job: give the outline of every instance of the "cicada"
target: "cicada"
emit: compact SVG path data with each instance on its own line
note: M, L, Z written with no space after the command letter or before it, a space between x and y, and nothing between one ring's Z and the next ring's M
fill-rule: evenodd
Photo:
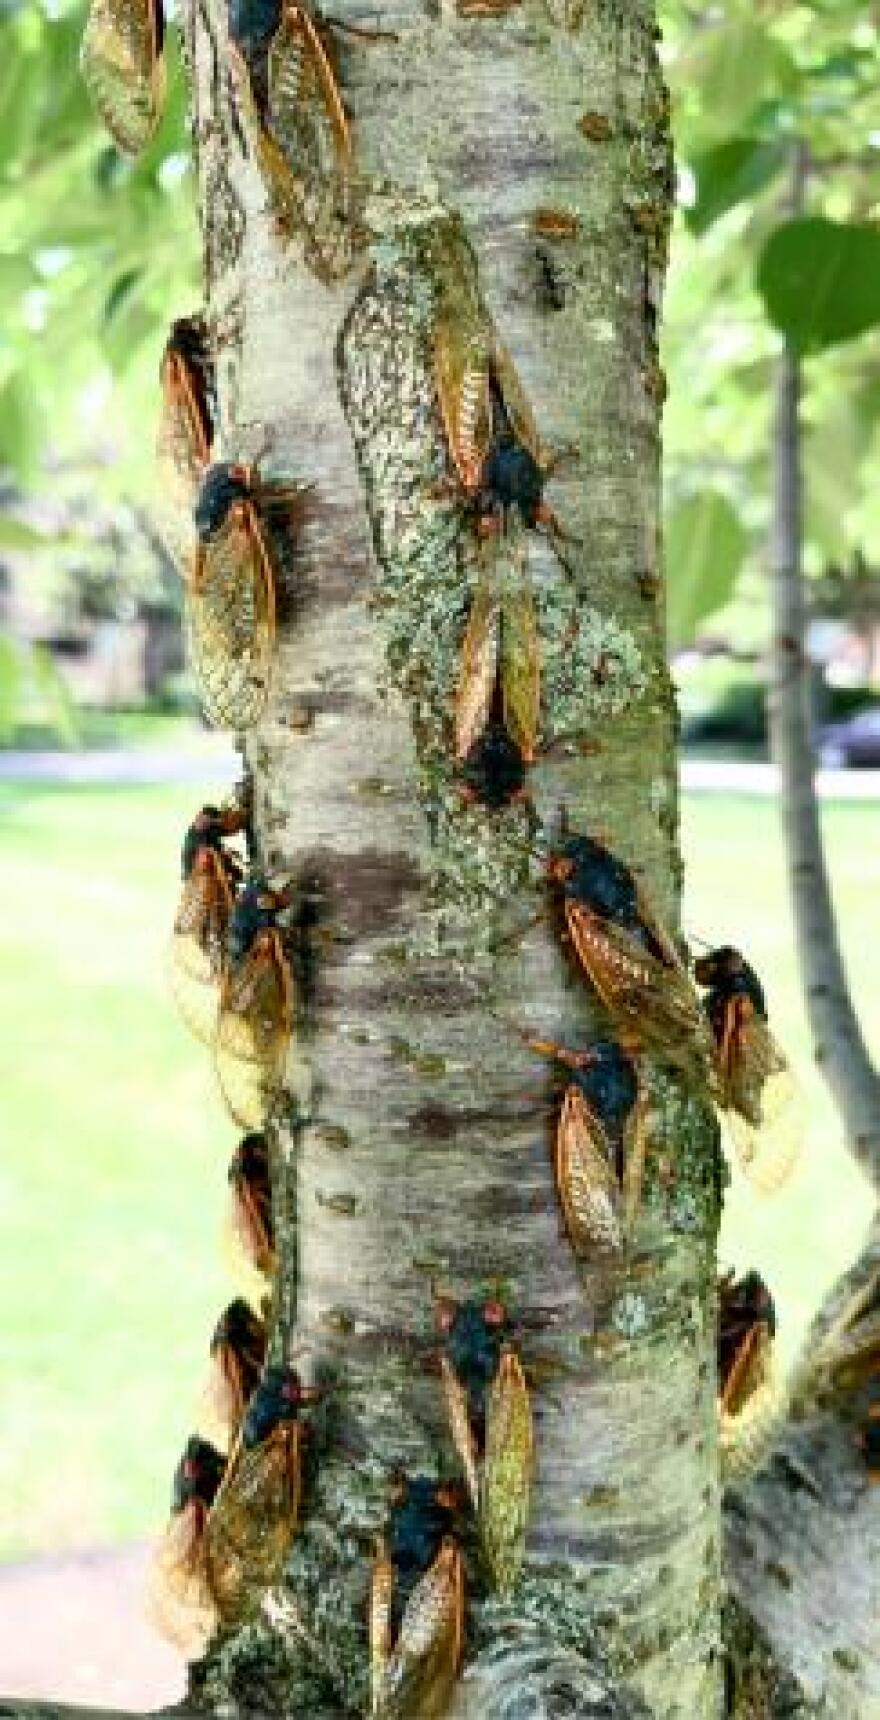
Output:
M630 869L599 843L583 834L566 838L547 863L550 882L559 888L566 929L577 960L625 1041L675 1066L692 1085L717 1097L718 1086L714 1044L700 1000L673 942L647 908Z
M196 536L193 516L201 486L209 464L214 438L214 375L205 322L201 317L186 317L173 322L165 348L161 368L162 401L157 438L156 516L161 536L183 579L190 581L194 571Z
M484 546L462 647L455 707L455 746L457 758L465 764L465 780L486 805L506 804L521 790L525 767L534 759L540 724L540 645L535 604L527 567L524 537L521 526L515 522L494 547ZM485 771L487 791L480 795L476 784L480 761L487 758L487 749L496 756L500 769ZM509 770L503 766L507 751L516 762Z
M305 1387L294 1370L273 1364L267 1368L248 1405L237 1444L232 1453L206 1527L208 1568L213 1596L224 1625L239 1618L249 1603L260 1600L263 1591L277 1582L299 1522L303 1482L304 1426L300 1419L302 1408L320 1397L318 1389Z
M294 989L292 973L277 924L278 913L287 901L286 893L270 890L264 875L255 871L240 891L230 918L226 961L221 989L214 1044L215 1062L220 1087L231 1115L243 1129L262 1129L275 1094L283 1084L294 1019Z
M246 819L240 809L233 805L222 808L205 806L187 830L182 852L183 888L172 931L169 967L172 994L188 1027L201 1041L211 1044L215 1033L219 992L235 888L241 872L237 861L226 848L224 838L243 830Z
M447 1710L462 1660L464 1613L464 1577L462 1557L452 1533L457 1493L426 1477L404 1477L396 1488L385 1536L380 1541L371 1576L369 1624L372 1692L371 1712L375 1720L438 1720Z
M230 52L239 90L254 135L256 159L267 193L269 207L281 236L301 238L305 263L326 284L344 277L365 237L355 219L355 187L351 133L326 35L306 7L291 0L229 0Z
M880 1482L880 1400L870 1405L865 1423L860 1431L858 1442L865 1462L869 1480L873 1483Z
M251 1132L240 1141L230 1164L228 1176L231 1190L231 1228L243 1255L256 1272L266 1277L272 1276L275 1268L275 1248L269 1164L269 1151L266 1136L261 1132Z
M220 1437L228 1444L237 1436L248 1403L258 1383L266 1359L267 1333L264 1321L257 1316L246 1301L239 1296L227 1306L216 1325L210 1344L211 1370L206 1395L206 1407Z
M127 153L140 154L152 136L163 110L166 82L164 55L164 18L161 0L91 0L81 47L81 68L91 101L115 143Z
M510 1341L510 1327L504 1307L498 1301L456 1303L444 1298L438 1302L438 1321L445 1340L440 1366L451 1434L465 1474L471 1501L479 1522L482 1545L495 1588L508 1595L514 1587L522 1564L528 1520L534 1456L534 1437L530 1397L519 1358Z
M149 1582L149 1606L158 1628L192 1660L201 1655L217 1624L217 1611L211 1582L205 1530L209 1513L226 1469L226 1459L207 1441L194 1436L189 1440L174 1476L171 1518L154 1553Z
M207 717L217 726L242 730L255 725L268 701L274 658L276 599L275 569L261 507L266 496L252 468L220 461L209 468L203 480L194 512L197 541L193 575L187 590L187 627L191 661Z
M698 983L707 988L705 1006L717 1049L722 1104L726 1110L738 1158L750 1181L763 1192L772 1193L785 1182L798 1156L803 1118L798 1087L786 1058L769 1029L764 991L754 970L737 949L725 945L696 960L694 971Z
M719 1432L722 1467L728 1479L750 1472L761 1461L779 1410L780 1396L774 1357L776 1319L773 1301L767 1286L757 1272L751 1271L738 1280L732 1271L719 1280L718 1293L717 1355Z
M555 1128L554 1151L555 1182L569 1238L576 1253L620 1254L628 1228L639 1206L644 1162L644 1109L636 1065L617 1040L604 1039L593 1042L587 1051L572 1052L551 1042L531 1041L532 1048L564 1065L568 1073Z

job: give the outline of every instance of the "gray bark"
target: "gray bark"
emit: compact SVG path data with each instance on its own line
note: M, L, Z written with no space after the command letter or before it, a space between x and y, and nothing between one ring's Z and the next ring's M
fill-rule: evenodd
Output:
M801 361L788 347L779 358L773 450L774 486L773 600L774 622L770 708L772 747L781 777L783 823L800 965L816 1062L826 1078L841 1114L851 1150L870 1178L876 1191L880 1186L880 1079L872 1063L853 1002L842 958L821 833L810 717L810 666L806 651L806 608L802 567L802 486L800 417ZM794 203L800 205L803 165L799 151L793 191Z

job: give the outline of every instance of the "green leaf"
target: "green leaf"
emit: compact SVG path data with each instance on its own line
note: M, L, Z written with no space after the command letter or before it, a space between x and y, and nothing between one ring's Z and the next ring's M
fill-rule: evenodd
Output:
M709 30L693 51L683 56L679 72L685 74L688 88L698 88L700 99L700 125L703 130L722 136L741 133L756 110L764 103L789 90L796 77L794 65L786 51L763 24L753 19L744 18L731 20Z
M667 516L665 532L665 558L667 571L668 621L671 644L678 649L692 640L700 622L723 606L730 598L746 552L746 533L735 510L725 495L716 490L707 490L674 505Z
M687 224L694 233L702 234L718 219L740 203L754 197L771 182L785 159L784 146L779 143L769 143L753 138L738 138L726 142L695 157L691 163L696 183L696 202L686 213Z
M880 322L880 229L866 223L839 222L818 216L789 221L770 235L757 264L757 285L771 321L801 353L815 352L856 337Z

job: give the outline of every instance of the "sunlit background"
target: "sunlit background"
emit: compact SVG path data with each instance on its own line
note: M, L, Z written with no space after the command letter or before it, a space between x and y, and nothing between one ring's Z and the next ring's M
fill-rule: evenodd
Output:
M165 949L177 893L180 834L199 804L231 779L233 755L200 727L181 647L179 586L150 521L150 493L158 366L167 321L198 304L198 245L178 74L157 139L137 164L124 163L92 122L76 65L82 11L4 2L0 102L0 698L0 936L6 981L0 1001L2 1439L0 1468L0 1690L138 1704L178 1694L180 1666L139 1621L144 1542L165 1515L171 1471L192 1419L210 1331L231 1287L221 1249L227 1162L235 1144L204 1054L177 1021L164 978ZM761 1206L734 1174L722 1239L725 1262L760 1267L778 1299L782 1349L791 1356L824 1288L850 1256L868 1219L868 1198L811 1060L799 989L765 724L773 384L782 328L805 354L803 447L816 743L823 761L823 817L844 949L865 1031L880 1057L880 979L873 937L880 880L880 441L880 228L875 227L880 141L877 29L861 0L767 5L719 3L667 9L665 55L675 96L680 190L665 329L668 607L683 712L686 928L706 940L739 940L765 977L778 1034L791 1050L809 1093L810 1131L801 1166L785 1193ZM801 212L790 210L795 154L807 172Z

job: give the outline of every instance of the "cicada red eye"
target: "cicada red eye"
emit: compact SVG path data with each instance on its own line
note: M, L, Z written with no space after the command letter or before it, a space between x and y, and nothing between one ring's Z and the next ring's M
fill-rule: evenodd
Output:
M253 726L260 719L268 700L274 663L276 580L267 534L246 480L235 477L236 468L216 465L207 472L194 514L199 538L193 577L187 592L187 629L191 661L207 717L216 725L239 731Z
M188 582L193 578L197 543L193 515L203 477L210 461L214 434L214 378L205 325L201 318L183 318L173 325L163 356L161 371L162 398L157 438L157 476L154 511L161 536L182 578Z
M387 1536L381 1541L371 1576L369 1619L373 1715L379 1720L404 1720L417 1715L427 1720L439 1720L447 1711L462 1659L464 1614L464 1571L460 1553L449 1531L450 1511L442 1496L446 1491L425 1477L405 1480L391 1513Z
M204 1043L211 1044L214 1038L233 893L228 872L221 855L211 848L203 847L198 850L191 869L185 880L173 927L169 960L170 985L176 1003L187 1026Z
M135 155L141 152L149 141L159 121L165 96L164 23L160 0L91 0L81 48L82 74L94 106L118 148Z
M226 1461L207 1441L194 1437L189 1441L175 1475L171 1518L154 1552L150 1574L148 1597L150 1612L159 1630L191 1659L201 1656L218 1623L218 1614L210 1580L205 1532L209 1512L223 1477Z

